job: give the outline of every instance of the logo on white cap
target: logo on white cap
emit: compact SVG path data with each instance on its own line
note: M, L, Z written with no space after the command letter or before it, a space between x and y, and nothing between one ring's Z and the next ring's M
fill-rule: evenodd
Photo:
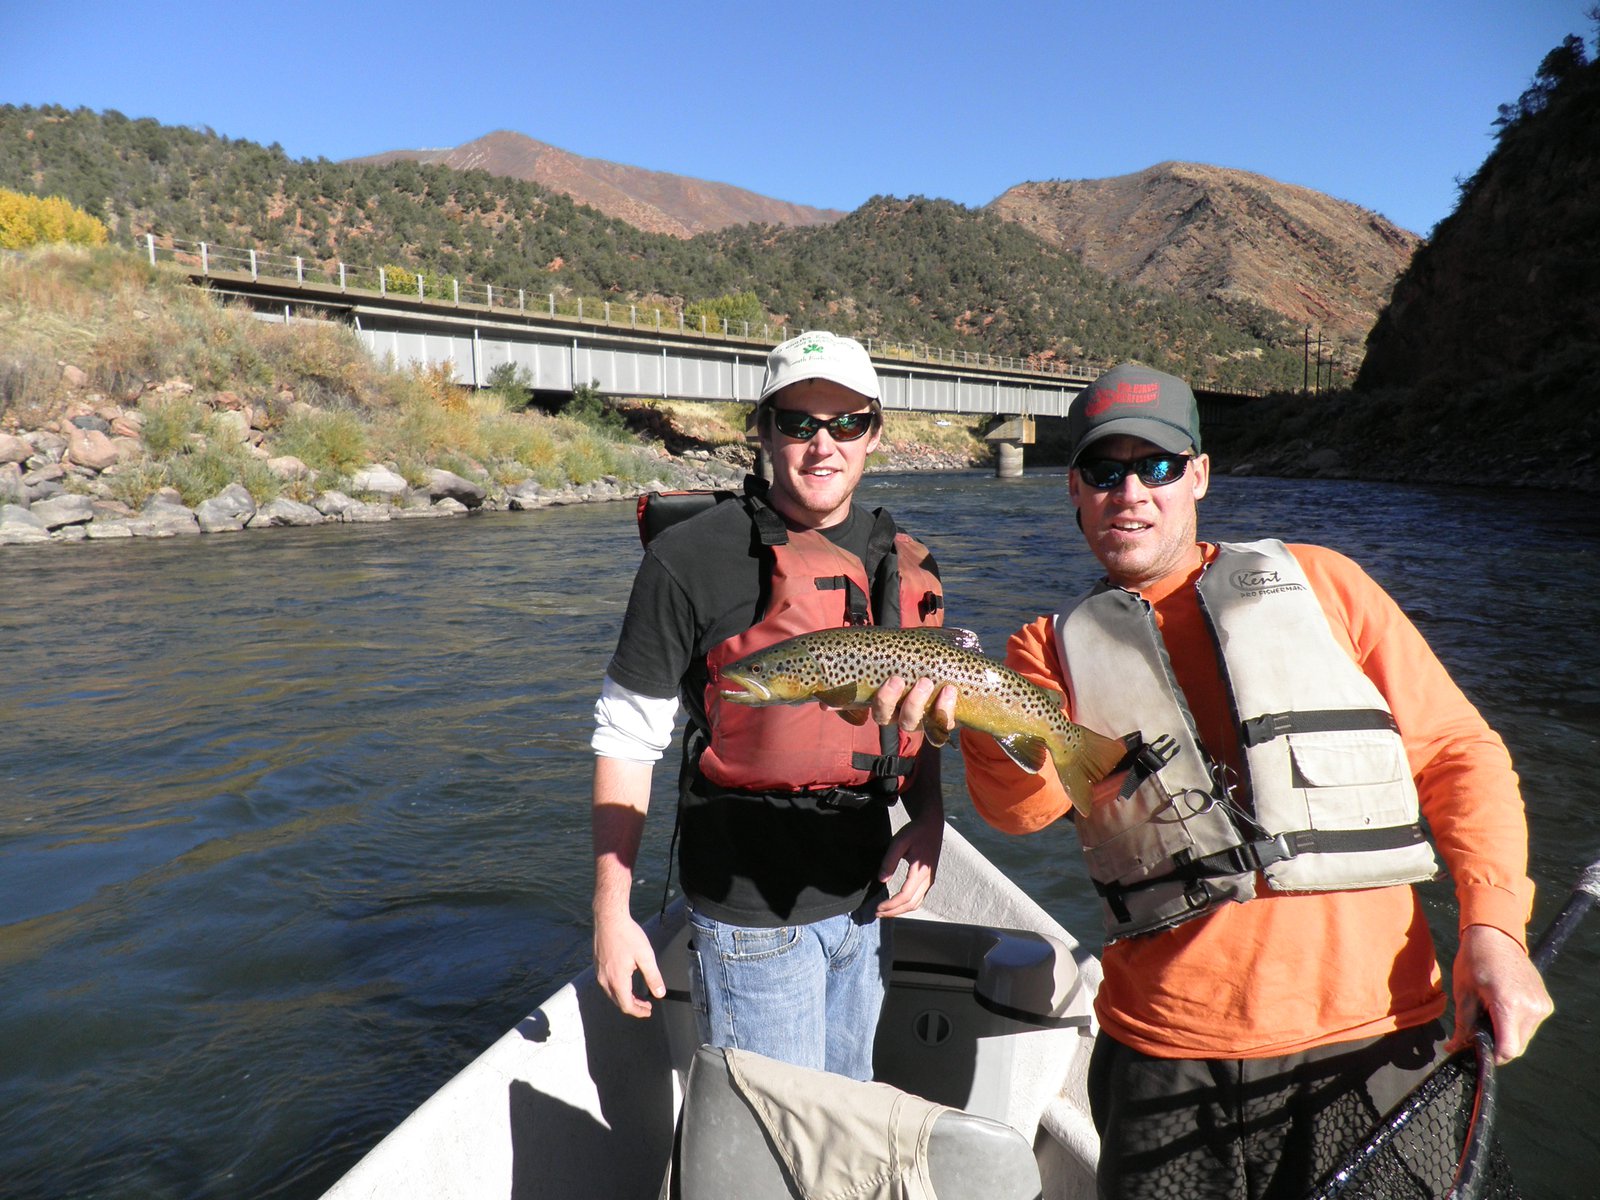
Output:
M784 387L809 379L826 379L875 402L880 399L879 382L866 349L856 340L823 331L807 331L775 347L768 355L765 374L759 400L764 401Z

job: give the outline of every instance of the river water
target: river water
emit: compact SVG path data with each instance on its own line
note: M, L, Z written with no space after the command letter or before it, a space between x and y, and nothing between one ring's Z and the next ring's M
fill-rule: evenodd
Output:
M23 1200L105 1197L315 1197L459 1067L588 962L588 719L639 554L629 503L442 521L0 550L0 1196ZM1539 923L1557 909L1580 866L1600 855L1593 775L1600 729L1600 504L1575 495L1222 477L1202 509L1203 536L1321 541L1356 557L1396 596L1513 749L1528 797ZM1012 629L1087 585L1095 571L1069 519L1059 473L1008 481L963 473L871 478L863 492L933 544L947 577L951 622L972 626L995 655ZM1527 1057L1502 1074L1503 1125L1512 1162L1531 1196L1600 1195L1600 1026L1600 916L1556 962L1550 983L1560 1008ZM946 757L950 819L1091 945L1097 920L1068 831L1006 839L972 816L955 754ZM638 912L660 903L671 818L663 777L641 859ZM1448 888L1428 893L1444 952L1454 947Z

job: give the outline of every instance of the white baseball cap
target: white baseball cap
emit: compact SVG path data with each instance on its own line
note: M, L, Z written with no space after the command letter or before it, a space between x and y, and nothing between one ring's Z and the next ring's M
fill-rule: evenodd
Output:
M772 395L791 384L810 379L827 379L876 403L880 398L878 378L865 348L856 340L824 331L809 331L781 343L769 353L758 404L766 402Z

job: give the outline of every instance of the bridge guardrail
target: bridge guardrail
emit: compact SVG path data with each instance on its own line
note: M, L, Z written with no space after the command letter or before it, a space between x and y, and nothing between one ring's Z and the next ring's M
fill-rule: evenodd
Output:
M301 256L187 240L147 232L141 236L149 262L171 261L207 276L225 272L300 285L310 282L359 293L396 296L610 326L662 330L723 341L742 340L773 346L789 337L786 327L721 321L722 329L708 328L703 315L697 329L679 310L590 300L468 282L379 267L362 267L335 260L332 266ZM1063 362L1038 356L1006 356L854 335L876 356L937 365L986 367L1067 379L1092 380L1111 363Z

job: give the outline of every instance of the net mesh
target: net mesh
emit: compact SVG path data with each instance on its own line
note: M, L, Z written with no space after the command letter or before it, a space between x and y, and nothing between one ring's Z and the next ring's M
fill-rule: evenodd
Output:
M1344 1200L1442 1200L1450 1194L1474 1110L1476 1079L1474 1060L1470 1054L1450 1057L1436 1070L1403 1111L1410 1116L1402 1122L1391 1118L1389 1140L1341 1179L1332 1181L1315 1195L1320 1198ZM1474 1195L1487 1200L1514 1200L1520 1196L1497 1139L1492 1143Z

